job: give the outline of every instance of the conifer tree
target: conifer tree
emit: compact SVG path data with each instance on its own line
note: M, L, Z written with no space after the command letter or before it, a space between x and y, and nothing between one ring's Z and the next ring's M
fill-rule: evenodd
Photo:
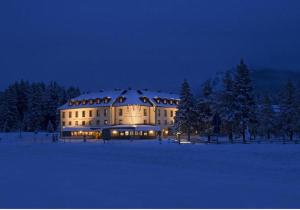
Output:
M246 133L247 129L251 129L254 124L255 124L257 120L256 119L255 109L256 109L255 103L253 95L253 91L252 84L250 76L250 72L248 68L243 61L242 59L240 63L237 67L237 69L235 77L234 87L235 105L235 125L237 129L237 130L242 136L243 143L246 143Z
M186 79L182 83L180 95L180 100L178 108L178 111L176 112L175 123L175 128L178 132L182 132L187 134L188 141L190 141L190 138L193 124L195 119L194 110L193 96L191 92L190 87Z
M28 111L25 115L25 120L28 132L29 131L35 131L42 130L43 126L42 127L43 117L43 98L44 90L45 88L43 84L35 83L31 86L28 102Z
M274 112L270 98L268 95L265 95L262 101L261 105L259 109L259 125L260 133L264 136L269 140L271 137L272 132L274 131L275 123L274 117Z
M297 113L298 109L296 101L296 95L295 88L292 82L288 81L281 94L280 113L280 120L283 131L289 138L291 140L293 140L294 135L297 129L297 124L298 118Z
M203 84L201 97L198 101L196 106L197 120L197 127L200 134L202 133L206 135L209 143L214 132L214 116L215 118L214 101L213 91L212 89L211 82L208 80Z
M224 76L223 83L223 89L219 95L219 99L218 108L220 115L220 116L224 130L228 137L228 139L232 144L233 142L233 128L235 113L235 102L234 89L233 91L234 85L234 80L233 82L231 72L227 71Z

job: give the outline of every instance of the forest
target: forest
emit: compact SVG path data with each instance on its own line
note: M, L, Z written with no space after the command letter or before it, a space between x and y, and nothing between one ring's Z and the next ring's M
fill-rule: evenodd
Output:
M57 108L72 98L80 95L80 90L76 87L69 87L67 88L60 85L55 82L51 82L48 84L42 83L30 83L30 82L21 80L10 85L2 92L0 92L0 131L4 132L19 131L29 131L33 132L40 131L54 131L58 129L59 121L59 113Z
M234 140L241 139L243 143L256 139L258 137L265 139L280 138L284 140L295 141L300 135L300 80L298 85L290 80L287 80L275 97L265 93L254 93L253 88L253 83L251 75L252 71L247 66L242 59L240 63L233 71L226 71L222 79L222 87L218 89L213 87L211 80L207 80L201 87L201 93L193 94L187 80L184 81L181 87L180 98L180 102L175 120L175 132L186 135L189 141L192 135L197 134L207 137L207 141L210 141L213 136L227 135L228 141L233 143ZM279 100L274 100L271 98L276 98Z

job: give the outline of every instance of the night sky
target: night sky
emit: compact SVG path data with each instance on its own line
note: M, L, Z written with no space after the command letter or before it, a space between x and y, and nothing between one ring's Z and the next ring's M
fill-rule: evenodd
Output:
M300 70L300 1L296 0L215 0L183 0L179 1L173 0L131 0L23 0L0 0L0 90L15 80L22 79L33 81L46 81L54 80L64 85L75 85L85 90L95 91L101 89L105 89L125 87L157 89L172 91L178 89L183 78L187 78L194 87L199 86L201 82L218 72L234 67L239 61L242 56L252 69L266 67L280 69Z

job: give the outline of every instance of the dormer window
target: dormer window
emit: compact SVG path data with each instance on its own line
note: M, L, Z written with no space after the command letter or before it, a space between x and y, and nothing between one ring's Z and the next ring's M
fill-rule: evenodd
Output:
M76 101L75 103L77 106L80 105L81 101L77 100L79 101Z
M89 102L90 105L94 104L94 100L92 99L90 99Z
M68 105L71 106L73 105L73 101L69 101Z
M119 97L118 101L120 102L118 103L122 103L126 100L125 99L124 97Z
M159 104L161 102L159 98L154 98L155 102Z
M108 103L110 100L110 98L104 98L104 103Z
M82 100L82 104L85 105L87 104L87 101L86 100Z
M101 103L101 99L99 98L96 99L96 104L100 104Z
M147 103L148 101L149 100L145 97L140 97L140 99L143 103Z
M177 99L176 101L176 105L179 105L179 101Z
M173 104L173 100L171 100L168 102L172 105Z
M167 99L164 99L163 102L165 104L167 104Z

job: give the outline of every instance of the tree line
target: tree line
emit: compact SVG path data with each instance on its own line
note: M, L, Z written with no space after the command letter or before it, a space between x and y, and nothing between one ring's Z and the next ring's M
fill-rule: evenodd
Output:
M32 83L21 80L23 81L18 81L7 87L4 91L0 92L0 132L21 131L53 131L57 129L59 125L59 113L57 110L58 107L66 103L70 99L79 95L80 95L80 90L75 87L69 87L67 88L60 85L55 82L51 82L47 84L42 82L38 83L34 82Z
M207 137L208 142L215 136L226 135L229 142L233 143L237 139L241 139L243 143L256 139L258 137L266 139L277 138L293 141L300 136L300 84L296 85L289 80L278 94L279 101L273 101L270 95L265 94L261 97L254 95L251 72L242 59L234 71L227 71L222 78L222 88L215 90L210 80L207 81L202 85L200 93L196 97L192 92L187 80L184 81L181 87L179 107L175 119L175 124L174 128L177 133L185 133L189 141L192 134L199 134Z

